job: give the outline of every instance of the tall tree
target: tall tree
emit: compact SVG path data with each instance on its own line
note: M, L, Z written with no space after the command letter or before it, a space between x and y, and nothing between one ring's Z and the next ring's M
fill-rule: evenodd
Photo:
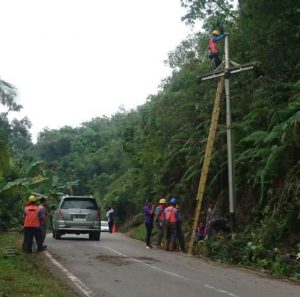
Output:
M17 94L16 88L12 85L0 79L0 102L2 106L8 110L0 112L0 177L8 169L9 161L9 149L8 140L9 130L10 126L8 121L7 116L10 111L18 111L23 107L15 102L15 98Z

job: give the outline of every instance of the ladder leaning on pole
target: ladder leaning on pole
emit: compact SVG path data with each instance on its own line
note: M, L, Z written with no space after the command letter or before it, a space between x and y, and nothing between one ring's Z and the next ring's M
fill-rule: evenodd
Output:
M188 248L188 254L192 254L193 247L194 243L194 237L199 220L202 204L203 197L208 173L209 166L211 159L212 151L214 142L219 118L221 101L222 96L224 88L224 77L219 79L213 111L211 121L209 133L206 146L205 155L202 167L201 175L198 188L197 197L197 205L195 211L194 220L192 230L191 237Z

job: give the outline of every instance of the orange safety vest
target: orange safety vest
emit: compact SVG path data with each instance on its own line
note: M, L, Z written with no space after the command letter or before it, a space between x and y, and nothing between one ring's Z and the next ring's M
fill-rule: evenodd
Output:
M213 37L210 37L209 39L209 43L208 48L210 52L214 54L217 53L218 53L218 49L217 42L213 41Z
M177 219L176 216L177 210L174 206L170 205L172 206L168 206L164 211L164 218L167 223L176 223Z
M25 214L24 227L40 227L40 220L38 214L40 210L38 206L34 205L30 205L25 207Z

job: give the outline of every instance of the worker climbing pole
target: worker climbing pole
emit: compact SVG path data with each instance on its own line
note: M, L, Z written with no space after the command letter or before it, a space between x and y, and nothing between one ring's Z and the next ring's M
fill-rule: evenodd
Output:
M189 241L188 253L191 254L193 249L194 240L194 236L199 220L208 171L211 158L212 151L220 110L220 103L224 86L225 84L226 106L226 118L227 140L228 166L228 177L229 199L229 204L231 228L233 229L235 224L235 179L234 168L233 136L231 120L231 113L230 90L229 78L233 74L250 70L254 70L256 74L261 74L258 63L250 63L241 65L229 60L229 37L228 33L224 33L225 43L225 61L221 63L213 73L198 77L198 82L218 78L219 80L215 102L209 134L207 142L200 180L197 195L197 204L194 217L190 242ZM234 67L229 67L231 63Z

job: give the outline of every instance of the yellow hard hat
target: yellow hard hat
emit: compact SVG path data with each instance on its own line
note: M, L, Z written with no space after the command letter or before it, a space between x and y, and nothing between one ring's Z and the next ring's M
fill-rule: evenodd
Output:
M35 202L37 199L38 198L34 195L30 195L28 199L29 202Z
M213 33L211 34L216 35L220 35L221 34L219 30L215 30L211 32Z
M159 201L160 204L166 204L166 199L165 198L161 198Z

